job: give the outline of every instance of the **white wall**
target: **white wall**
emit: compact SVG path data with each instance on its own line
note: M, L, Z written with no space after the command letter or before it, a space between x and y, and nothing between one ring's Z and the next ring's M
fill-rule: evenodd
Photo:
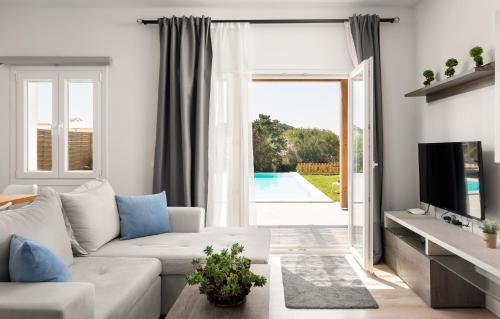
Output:
M494 59L495 37L495 14L500 8L500 2L496 0L468 1L463 0L423 0L416 5L417 71L416 75L415 88L423 86L421 73L426 69L431 69L439 72L440 77L444 78L444 62L451 57L459 59L458 73L475 65L468 55L468 51L475 45L481 45L485 50L485 64ZM500 189L500 165L494 163L494 86L477 90L427 104L423 98L418 98L417 109L419 113L419 142L428 142L481 140L483 145L485 172L486 209L487 217L494 218L500 218L500 197L498 193Z
M387 208L393 209L409 207L416 205L416 171L411 168L416 166L414 147L417 127L415 120L417 113L412 100L402 98L404 92L413 88L416 69L411 61L415 61L414 16L411 8L351 8L346 6L328 7L313 8L268 8L220 9L214 8L160 9L0 9L0 55L90 55L111 56L113 60L109 70L109 179L119 193L128 194L147 193L151 191L156 117L158 58L159 52L157 26L136 25L136 19L185 14L204 15L220 18L343 18L355 13L377 13L384 17L400 16L400 24L382 24L381 31L385 145L386 178L385 183L385 200ZM289 71L300 73L322 72L331 73L344 73L353 69L346 48L343 24L328 25L282 25L252 26L254 47L252 55L254 69L259 73L283 73ZM0 66L0 134L2 142L8 140L8 100L8 68ZM0 188L9 183L9 159L8 148L3 148L0 154Z

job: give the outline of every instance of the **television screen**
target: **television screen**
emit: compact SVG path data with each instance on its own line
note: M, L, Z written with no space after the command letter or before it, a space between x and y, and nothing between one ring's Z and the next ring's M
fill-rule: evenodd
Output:
M419 162L420 200L431 205L441 208L454 213L477 219L484 219L484 189L482 166L482 159L481 142L455 142L451 143L434 143L418 144Z

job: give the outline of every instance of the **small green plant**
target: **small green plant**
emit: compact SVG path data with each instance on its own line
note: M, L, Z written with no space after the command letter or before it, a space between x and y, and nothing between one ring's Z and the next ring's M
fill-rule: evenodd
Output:
M500 223L498 222L486 219L480 227L482 229L483 233L492 234L496 234L498 230L500 227Z
M482 56L483 52L483 48L479 46L474 46L469 52L470 56L472 57L476 64L476 67L482 66L483 64L483 58Z
M455 73L455 68L458 64L458 60L454 58L450 58L446 61L445 66L446 64L447 68L445 71L445 75L449 77L453 76Z
M435 80L435 76L433 71L431 70L425 70L423 73L424 78L425 76L425 81L422 83L426 86L431 84L431 82Z
M204 251L207 257L204 266L199 259L193 259L192 263L195 271L186 277L188 285L199 285L199 290L201 294L206 294L209 301L218 306L233 306L243 303L252 286L261 287L266 284L266 278L255 274L250 271L251 260L241 255L244 249L242 245L236 243L229 249L222 249L219 253L215 253L211 246L207 246Z

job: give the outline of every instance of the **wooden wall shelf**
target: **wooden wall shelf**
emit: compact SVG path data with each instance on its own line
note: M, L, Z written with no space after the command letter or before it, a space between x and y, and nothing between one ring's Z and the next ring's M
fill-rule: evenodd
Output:
M405 94L405 97L411 97L426 96L426 102L431 102L484 87L494 85L495 81L495 62L491 62L480 67L476 67L470 70L424 87L415 91Z

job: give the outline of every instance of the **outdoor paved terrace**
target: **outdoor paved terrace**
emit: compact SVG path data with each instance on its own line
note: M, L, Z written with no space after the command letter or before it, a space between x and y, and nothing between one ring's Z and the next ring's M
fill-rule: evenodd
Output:
M280 225L292 226L309 225L336 226L346 226L348 223L348 214L347 210L341 210L339 202L321 203L306 202L302 203L288 203L284 202L278 203L261 203L257 202L256 207L257 225L269 226Z

